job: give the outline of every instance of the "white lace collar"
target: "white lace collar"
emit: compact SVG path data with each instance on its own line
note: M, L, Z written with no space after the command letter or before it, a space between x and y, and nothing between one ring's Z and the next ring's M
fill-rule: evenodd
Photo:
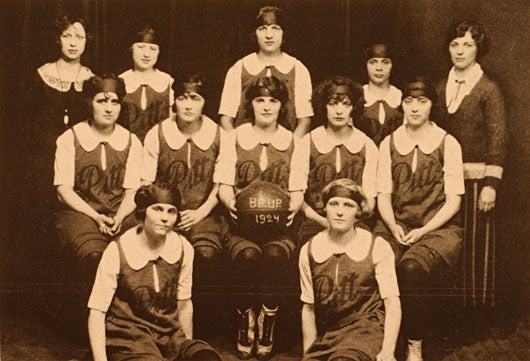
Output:
M147 78L141 78L138 76L138 72L134 72L131 68L120 75L121 78L123 78L126 86L126 93L132 93L138 89L141 85L146 84L148 85L156 91L160 93L166 90L170 84L172 79L170 75L155 68L151 76Z
M72 83L73 82L62 80L57 70L57 66L55 62L47 63L43 65L37 70L40 76L44 83L56 90L63 92L69 91ZM82 90L84 81L88 79L94 75L90 69L86 67L81 65L79 72L76 79L73 83L76 91L81 92Z
M88 121L83 121L73 126L73 129L82 148L86 151L92 151L102 142L106 142L113 148L118 151L124 150L129 143L130 135L129 131L118 124L115 124L115 128L112 134L108 137L102 137L95 133L90 127Z
M392 85L390 85L390 88L387 94L382 98L375 95L371 93L369 89L368 84L364 84L363 87L364 97L365 103L364 107L369 107L380 100L384 100L390 107L397 108L401 103L402 97L402 93L399 89Z
M438 148L446 135L446 131L440 128L434 123L430 121L429 124L431 127L431 132L430 136L420 142L411 139L406 130L406 125L401 126L393 133L394 143L397 150L401 155L405 155L410 153L415 147L417 145L424 154L429 154Z
M121 246L125 257L129 266L135 270L140 270L146 266L151 260L145 251L146 249L140 246L140 235L137 233L138 225L123 234L120 238ZM183 246L181 237L183 237L177 233L171 231L167 236L166 241L159 255L160 258L164 259L167 263L172 264L176 263L180 258Z
M215 122L205 115L202 115L202 122L201 129L192 136L191 139L198 148L204 151L210 148L211 144L214 142L217 132L218 126ZM188 139L180 130L174 117L169 117L161 123L163 133L167 143L171 149L176 150L181 148L185 144Z
M236 137L239 144L244 150L250 150L256 147L258 144L263 143L261 138L259 134L255 131L251 123L245 123L236 128ZM282 151L286 150L290 145L293 138L293 134L282 126L278 124L278 128L275 135L269 143L277 150Z
M326 130L325 126L319 126L311 132L311 138L316 148L319 153L324 154L328 153L336 146L340 145L344 145L350 153L358 153L362 149L365 144L366 140L366 136L359 130L352 126L353 131L349 137L343 140L339 140L331 136Z
M250 74L255 75L259 73L267 66L273 66L280 72L284 74L288 73L292 70L296 63L297 59L283 52L282 55L275 63L267 63L263 62L258 58L257 53L251 53L243 58L242 62L245 68Z
M357 226L355 240L347 245L345 248L340 247L329 239L329 230L323 230L314 237L311 242L311 253L315 262L322 263L329 259L333 255L346 254L351 259L355 261L361 261L367 257L370 247L372 239L372 233L358 227Z

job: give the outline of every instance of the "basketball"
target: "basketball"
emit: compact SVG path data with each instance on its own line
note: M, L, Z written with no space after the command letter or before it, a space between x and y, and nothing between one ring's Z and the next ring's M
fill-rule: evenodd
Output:
M242 191L236 196L237 222L239 231L244 235L254 238L258 237L261 238L272 236L279 234L286 229L287 218L289 214L289 204L290 200L289 193L284 190L280 187L274 184L266 182L259 182L251 185Z

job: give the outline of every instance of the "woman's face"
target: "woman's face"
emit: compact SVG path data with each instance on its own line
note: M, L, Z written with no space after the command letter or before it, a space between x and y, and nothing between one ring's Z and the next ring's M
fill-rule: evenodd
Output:
M62 57L66 60L70 60L68 61L79 59L84 52L86 44L86 33L84 28L82 24L78 22L75 22L62 32L60 36L59 41L61 48Z
M275 24L271 24L267 25L262 25L255 30L258 44L261 52L268 54L273 54L281 51L281 47L283 40L283 30L279 25Z
M452 62L456 69L460 70L464 70L469 68L475 64L478 50L476 43L473 39L471 34L468 30L463 37L453 39L449 45L449 50Z
M338 197L333 197L328 200L325 207L326 217L332 231L344 233L353 228L357 220L357 215L359 211L359 207L357 203L350 198Z
M277 99L273 97L269 96L261 96L253 99L252 102L253 109L254 111L255 125L261 127L266 127L270 125L276 125L279 115L281 107L281 102Z
M132 45L132 54L134 69L139 70L150 70L154 67L157 62L159 53L159 45L151 43L137 42Z
M113 126L117 120L121 109L121 105L118 97L116 93L110 92L102 92L95 95L93 99L91 104L93 119L95 125L101 127Z
M368 77L370 82L376 85L381 85L388 84L391 73L392 67L392 60L389 58L370 58L366 63Z
M430 114L432 103L430 99L424 96L414 97L409 96L404 98L402 102L402 106L406 122L410 126L416 128L421 126L429 121Z
M177 116L179 120L189 123L194 122L200 119L205 101L198 93L194 92L192 93L186 93L179 96L175 99L175 103L177 112Z
M143 223L145 232L149 235L158 236L164 236L171 232L177 220L178 211L176 207L173 205L165 203L155 203L146 208L145 219Z
M327 112L327 126L333 129L338 129L348 125L350 121L350 117L353 107L349 98L344 96L341 100L332 99L328 102L326 106Z

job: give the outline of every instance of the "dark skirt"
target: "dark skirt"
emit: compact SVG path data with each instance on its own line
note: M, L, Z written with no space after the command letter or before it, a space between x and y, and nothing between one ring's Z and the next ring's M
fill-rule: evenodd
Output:
M487 212L481 212L478 208L478 200L483 181L480 179L468 179L466 182L466 193L462 208L465 237L463 250L462 275L463 301L465 306L475 306L479 305L492 306L495 304L494 290L495 292L495 258L496 248L495 225L495 215L494 210Z

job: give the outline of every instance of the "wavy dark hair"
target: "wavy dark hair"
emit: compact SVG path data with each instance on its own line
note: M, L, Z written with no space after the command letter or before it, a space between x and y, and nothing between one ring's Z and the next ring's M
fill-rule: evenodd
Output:
M63 32L75 23L80 23L83 27L85 31L86 41L86 45L92 42L93 37L89 31L87 23L83 18L74 15L64 14L55 19L52 25L52 31L55 42L58 46L56 51L60 51L60 38ZM86 52L86 46L85 49Z
M353 107L351 117L355 120L359 112L363 112L363 90L361 84L343 76L336 76L325 80L315 87L313 92L312 101L315 115L313 125L314 128L320 125L325 125L327 121L327 110L326 106L331 98L333 88L337 86L345 86L349 88L349 96Z
M446 40L445 44L447 49L452 41L457 38L462 37L469 31L471 35L477 46L477 58L481 57L489 52L490 46L491 46L490 39L485 30L482 24L469 19L455 21L450 27L446 35Z

